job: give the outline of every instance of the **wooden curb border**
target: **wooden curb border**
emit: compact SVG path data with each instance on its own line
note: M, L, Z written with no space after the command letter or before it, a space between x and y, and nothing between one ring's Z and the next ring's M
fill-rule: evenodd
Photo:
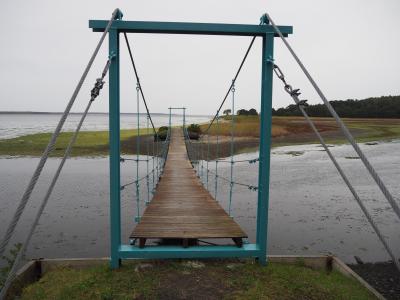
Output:
M109 263L110 259L106 257L104 258L89 258L43 259L34 259L26 264L17 272L16 277L7 292L5 299L14 299L22 290L26 286L37 281L45 274L61 266L67 266L76 269L83 269L104 264ZM267 261L290 264L300 264L313 269L319 269L334 270L339 272L347 277L355 279L357 281L363 286L374 296L378 299L384 300L385 298L377 291L343 262L338 258L334 256L315 256L275 255L269 255Z

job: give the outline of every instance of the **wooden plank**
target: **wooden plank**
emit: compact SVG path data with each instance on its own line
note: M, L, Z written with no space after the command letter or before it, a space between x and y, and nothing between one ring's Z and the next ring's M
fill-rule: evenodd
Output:
M140 238L142 247L147 239L152 238L182 239L187 247L189 239L208 238L231 238L238 246L242 245L242 238L248 237L237 223L232 219L203 186L200 182L188 159L183 137L181 130L175 128L172 132L168 157L165 166L163 174L157 186L156 192L151 202L145 210L140 222L134 229L130 238Z

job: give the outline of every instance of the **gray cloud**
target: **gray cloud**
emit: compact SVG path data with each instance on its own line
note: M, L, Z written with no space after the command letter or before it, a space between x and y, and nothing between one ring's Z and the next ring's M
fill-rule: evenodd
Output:
M400 94L400 17L400 2L396 0L310 1L208 1L45 1L2 0L1 4L0 49L0 110L62 111L99 37L99 33L92 33L88 28L88 19L108 19L114 7L120 7L126 20L188 21L197 22L242 23L258 24L261 15L267 10L278 24L294 26L294 34L290 36L290 41L330 100ZM166 112L168 106L186 106L191 114L210 114L214 112L218 103L224 95L249 42L250 38L234 37L129 34L145 93L152 112ZM237 107L259 107L260 87L260 40L255 46L237 83ZM303 96L313 103L319 100L280 41L276 39L275 56L291 83L303 91ZM124 112L135 112L135 82L125 46L122 42L121 88L121 107ZM107 57L107 42L103 48L74 109L80 112L86 102L94 80L99 74ZM291 103L279 82L274 81L274 107L286 106ZM93 111L108 111L106 87L94 107Z

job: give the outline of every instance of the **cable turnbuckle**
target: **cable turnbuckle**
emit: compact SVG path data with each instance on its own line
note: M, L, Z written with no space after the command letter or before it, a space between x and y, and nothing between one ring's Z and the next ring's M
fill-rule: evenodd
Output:
M273 68L274 72L280 80L284 82L286 85L285 77L283 73L279 67L278 65L274 64Z
M103 78L97 78L96 81L95 85L91 91L91 97L90 101L94 101L99 95L100 94L100 90L102 89L105 82L104 80L103 82Z

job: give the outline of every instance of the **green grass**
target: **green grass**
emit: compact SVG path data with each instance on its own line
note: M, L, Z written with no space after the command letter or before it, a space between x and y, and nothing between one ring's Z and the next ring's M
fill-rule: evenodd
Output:
M300 264L294 265L271 263L266 267L262 267L250 261L243 263L230 263L222 261L207 262L203 268L196 268L184 263L170 261L166 262L154 262L151 268L135 271L136 262L126 262L121 269L112 271L106 266L100 266L84 270L75 270L64 266L48 273L37 282L24 289L21 299L155 299L171 299L313 299L375 299L357 281L348 278L337 272L329 272L307 268Z
M0 155L21 156L41 156L51 137L52 133L40 133L38 134L33 134L10 139L0 140ZM73 156L89 156L108 155L109 134L108 131L82 131L79 134L71 154ZM53 152L52 152L51 156L63 156L66 148L73 134L72 132L62 132L58 138ZM131 139L138 135L136 130L121 130L121 138L122 152L125 153L129 151L123 146ZM141 129L139 133L141 135L147 134L147 129Z
M359 135L358 140L361 142L365 142L373 140L388 140L400 137L400 123L398 119L391 120L389 119L380 119L377 121L372 120L361 122L360 120L357 122L351 119L346 119L346 125L351 129L362 130L365 132Z
M358 142L379 141L385 141L400 138L400 119L343 119L346 124L353 134ZM274 147L298 144L317 143L319 142L304 119L300 117L273 117L272 135ZM50 138L51 133L39 133L11 139L0 140L0 155L13 156L40 156L43 152ZM72 156L91 156L108 155L108 131L87 131L80 133L72 152ZM235 116L235 128L234 132L236 137L242 137L259 138L259 116ZM335 144L347 143L335 122L332 118L313 118L316 125L328 143ZM135 142L136 130L121 130L121 151L125 154L133 154L135 150ZM209 131L209 135L222 135L229 136L231 132L230 116L221 119L218 131L215 121ZM71 132L65 132L60 135L52 156L62 156L72 134ZM202 131L206 130L209 124L200 124ZM241 152L255 150L252 148L237 149ZM145 136L147 129L142 129L140 134ZM144 151L144 146L140 148Z

